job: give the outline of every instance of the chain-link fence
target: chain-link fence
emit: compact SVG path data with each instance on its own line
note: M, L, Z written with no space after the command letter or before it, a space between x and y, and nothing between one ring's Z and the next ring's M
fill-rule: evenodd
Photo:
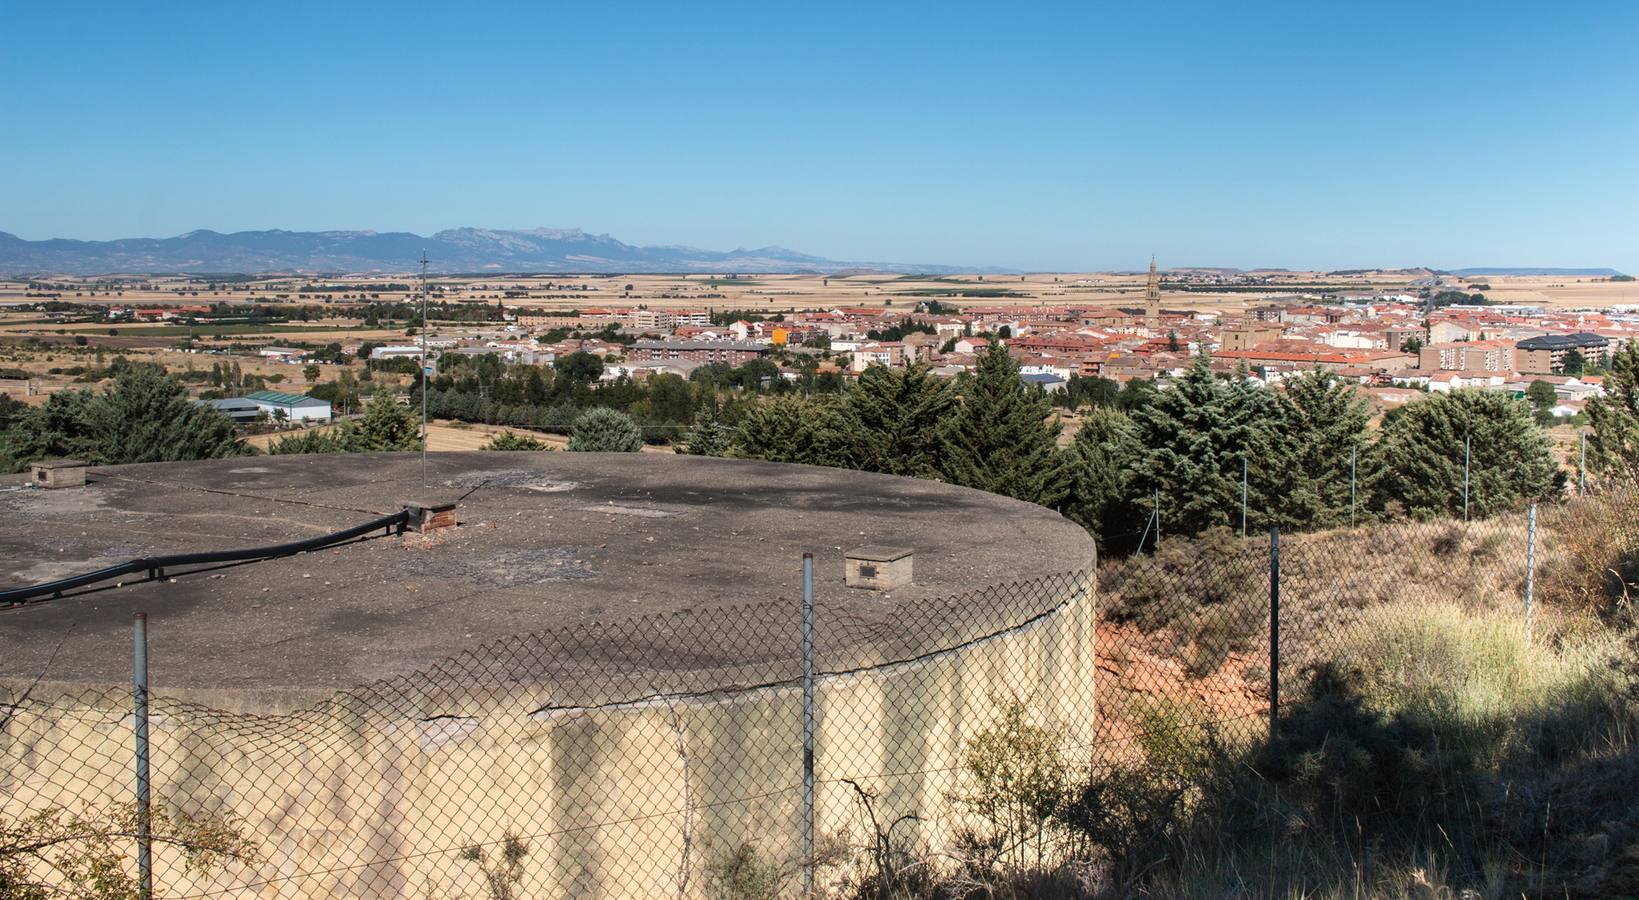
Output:
M823 592L812 604L812 651L805 660L801 605L717 609L522 636L467 652L424 672L350 691L309 709L285 715L235 714L152 693L139 719L129 688L50 693L43 685L9 701L0 755L10 824L55 808L119 821L134 796L133 760L145 725L152 810L165 823L217 823L244 836L246 857L201 870L188 866L188 834L155 826L152 868L156 890L167 896L702 896L723 883L797 889L808 878L818 887L847 878L867 801L880 817L915 816L899 833L942 845L976 813L964 803L970 746L1016 711L1052 730L1066 759L1085 755L1095 736L1091 574L1064 573L888 608L881 616ZM30 863L41 882L70 877L50 850Z
M1049 825L1098 773L1166 752L1168 741L1206 729L1218 741L1252 743L1270 732L1272 699L1299 695L1317 666L1414 664L1394 626L1435 608L1513 616L1527 641L1533 603L1623 602L1635 573L1609 565L1612 546L1639 548L1639 508L1627 494L1507 512L1484 520L1401 521L1301 534L1210 532L1150 542L1143 553L1102 562L1098 571L1053 574L931 600L875 608L823 590L809 602L722 608L520 636L465 652L423 672L359 688L295 713L228 712L156 693L135 705L131 688L74 690L46 682L13 687L0 710L0 849L16 883L62 884L87 875L101 845L127 871L149 843L155 894L176 897L769 897L853 891L888 872L974 872L1078 851ZM138 743L146 730L146 806L139 804Z

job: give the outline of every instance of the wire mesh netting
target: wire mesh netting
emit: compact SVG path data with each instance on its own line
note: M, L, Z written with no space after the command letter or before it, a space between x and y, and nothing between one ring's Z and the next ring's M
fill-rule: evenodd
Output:
M920 835L937 844L956 823L941 811L960 790L966 746L1016 700L1065 736L1065 752L1086 752L1094 720L1091 577L1074 571L891 608L882 615L821 597L814 607L812 830L805 829L801 607L726 608L522 636L463 653L427 671L343 693L312 708L281 715L237 714L155 694L149 719L153 808L175 820L232 823L254 853L204 870L189 866L184 846L156 839L155 880L167 896L489 896L503 882L518 896L698 896L721 866L760 867L766 879L794 879L809 860L851 842L861 789L886 813L918 813ZM0 755L5 771L5 815L15 823L49 808L115 815L131 799L134 719L128 688L47 694L38 687L10 703ZM36 863L42 881L53 878L50 854Z
M519 636L461 653L425 671L355 689L294 713L233 712L158 693L150 701L155 893L175 897L624 897L781 896L857 885L890 854L915 855L969 869L1072 851L1050 822L1090 778L1165 751L1169 739L1206 730L1221 742L1255 742L1269 732L1271 699L1301 694L1317 666L1417 664L1395 625L1428 608L1500 612L1530 628L1530 603L1625 602L1635 573L1608 567L1612 545L1639 549L1639 507L1629 494L1507 512L1482 520L1401 521L1278 536L1216 529L1099 565L930 600L879 606L822 590L813 607L811 757L806 756L802 611L797 602L721 608ZM100 839L129 867L135 721L130 688L75 689L43 682L13 691L0 711L0 813L5 847L31 882L62 885ZM1271 601L1278 555L1279 611Z

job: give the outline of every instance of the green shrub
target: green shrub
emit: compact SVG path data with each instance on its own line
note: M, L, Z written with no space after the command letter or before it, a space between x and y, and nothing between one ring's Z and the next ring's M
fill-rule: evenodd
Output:
M1013 698L997 702L1001 713L997 721L968 740L963 750L962 765L966 785L957 802L987 823L988 833L972 834L969 849L979 857L979 868L986 871L998 863L1009 869L1020 869L1032 854L1038 864L1057 815L1068 798L1071 785L1070 766L1065 754L1067 735L1061 727L1038 721L1025 700Z
M490 440L479 448L482 451L512 451L535 452L549 450L548 445L537 439L527 435L517 435L510 431L505 431Z
M612 409L598 407L581 414L574 422L573 433L567 447L569 451L584 452L639 452L643 444L642 431L630 416Z

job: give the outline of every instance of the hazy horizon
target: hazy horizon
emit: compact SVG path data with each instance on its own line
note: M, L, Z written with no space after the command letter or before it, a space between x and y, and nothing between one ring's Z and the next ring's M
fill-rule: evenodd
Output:
M1248 263L1197 262L1185 260L1157 261L1162 270L1204 270L1217 269L1247 271L1332 271L1340 269L1393 270L1426 268L1438 271L1525 269L1615 269L1626 272L1619 267L1606 265L1570 266L1549 262L1464 263L1447 265L1433 265L1423 262L1388 264L1365 264L1331 267L1305 266L1282 266ZM230 232L207 228L191 229L174 235L128 235L110 240L162 240L180 238L196 232L212 232L225 235L279 232L300 234L341 233L407 234L430 239L440 232L467 229L500 232L580 232L587 235L622 240L621 235L575 226L535 226L519 228L493 228L471 225L457 225L424 233L410 232L404 229L310 229L274 228L244 229ZM1143 259L1128 265L1077 269L1031 269L995 263L981 263L971 266L974 272L1004 271L1017 274L1075 272L1128 273L1143 270ZM810 255L808 249L772 242L763 242L731 248L701 246L686 240L675 240L637 246L648 248L685 248L710 252L727 252L776 248ZM901 260L880 255L844 260L812 254L837 263L875 263L904 265L925 264L936 268L956 265L940 260ZM29 241L67 240L103 243L107 241L63 235L33 237L12 231L0 224L0 232ZM413 271L415 265L407 263L402 271ZM378 268L363 271L394 271Z
M1312 269L1494 265L1639 270L1638 123L1621 110L1639 107L1639 5L1601 1L1569 9L1517 4L1232 7L1205 3L1106 8L1066 3L989 7L839 5L820 16L757 5L464 9L295 3L272 8L207 5L83 8L16 5L7 10L10 50L0 61L0 95L17 129L0 148L0 228L22 237L94 240L267 229L435 232L446 227L580 227L634 244L727 248L777 245L836 260L878 260L1043 271L1129 270L1152 254L1178 265Z

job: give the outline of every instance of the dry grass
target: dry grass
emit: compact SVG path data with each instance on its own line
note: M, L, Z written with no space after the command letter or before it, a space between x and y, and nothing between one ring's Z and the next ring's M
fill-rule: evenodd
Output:
M970 862L914 891L859 896L1109 898L1113 896L1398 898L1610 897L1639 895L1639 746L1639 663L1630 610L1597 574L1639 551L1639 519L1624 496L1591 498L1543 510L1536 602L1527 638L1523 516L1475 523L1409 523L1287 537L1283 542L1283 681L1286 697L1278 740L1268 741L1257 653L1229 653L1215 669L1216 641L1245 642L1249 629L1224 620L1266 611L1267 584L1254 584L1268 546L1221 533L1163 548L1159 555L1108 564L1100 580L1105 618L1099 629L1100 699L1102 762L1055 818L1062 853L1050 864L975 869Z

